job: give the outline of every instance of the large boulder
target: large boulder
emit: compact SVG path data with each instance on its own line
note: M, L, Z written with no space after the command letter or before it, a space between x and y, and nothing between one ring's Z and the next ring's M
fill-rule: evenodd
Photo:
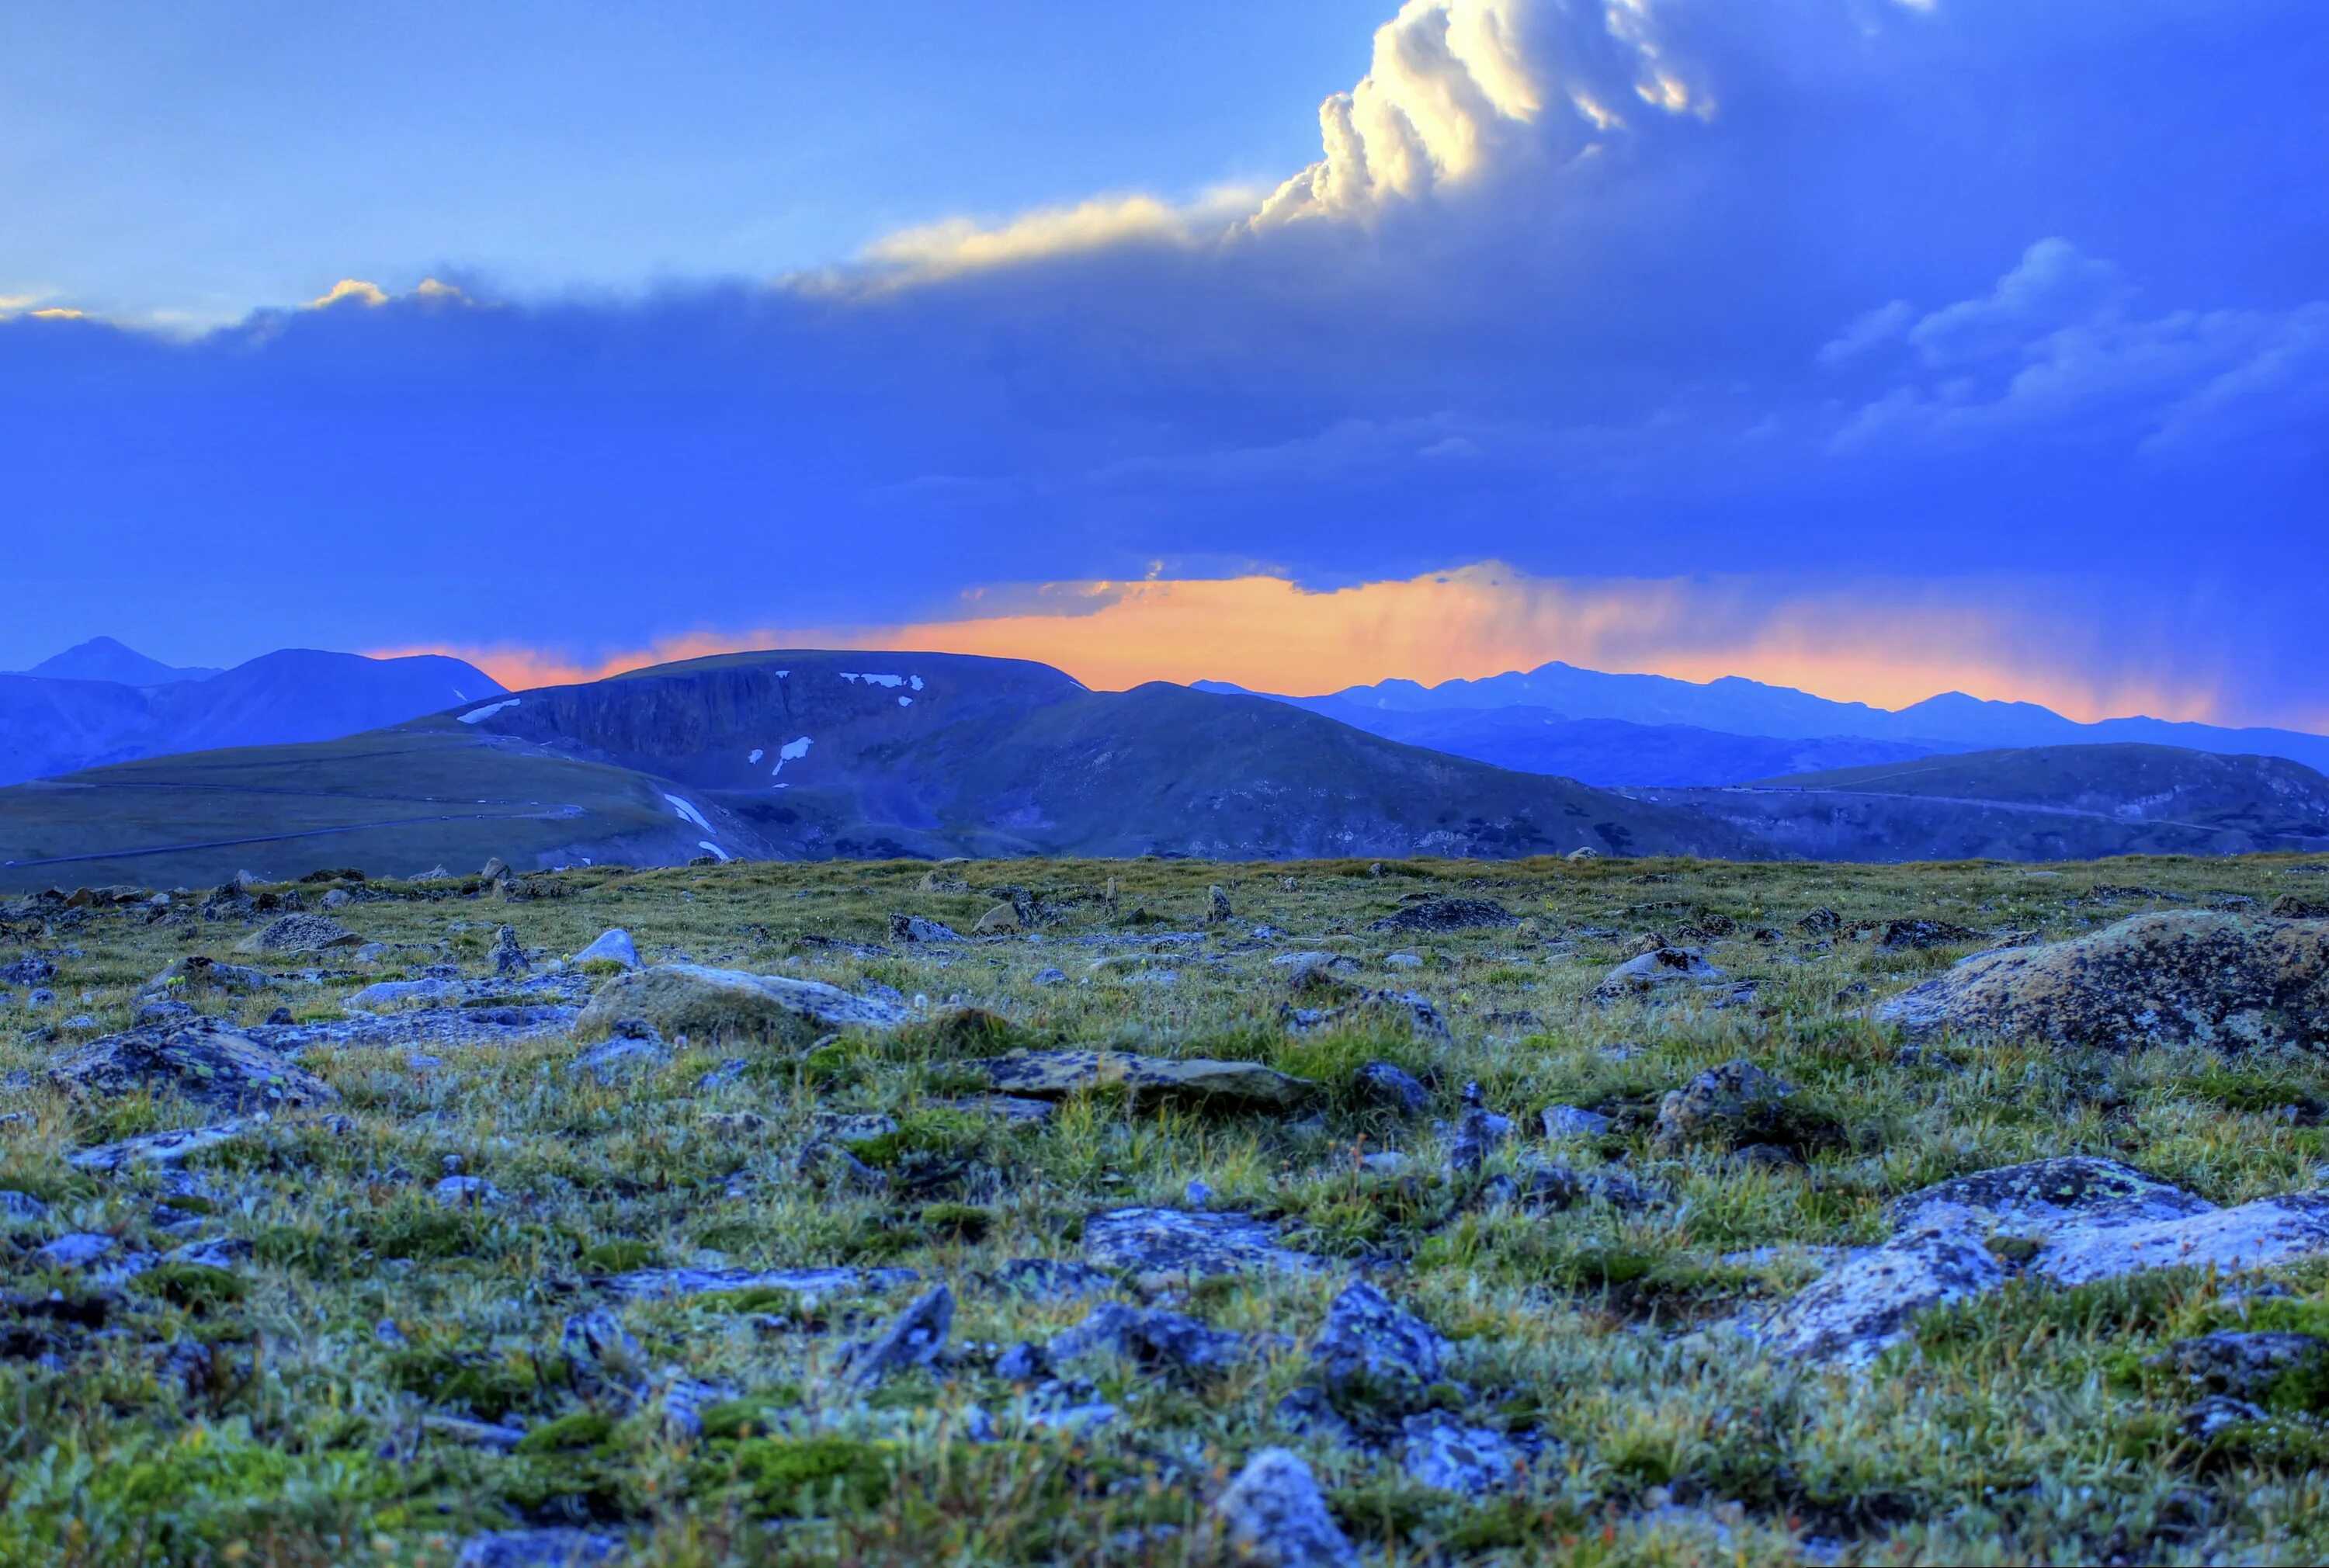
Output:
M80 1094L109 1097L149 1089L222 1109L296 1107L335 1102L339 1097L332 1086L249 1037L204 1019L141 1027L91 1041L57 1058L51 1075L61 1085Z
M356 934L326 916L304 914L283 915L238 944L237 951L250 954L291 955L358 944L362 940Z
M1879 1005L1873 1017L1916 1035L1944 1032L2118 1049L2192 1043L2234 1050L2256 1045L2329 1045L2329 921L2277 921L2211 911L2145 914L2064 943L1973 955L1946 972Z
M1057 1097L1088 1090L1117 1087L1222 1102L1283 1107L1295 1105L1314 1093L1317 1085L1254 1062L1155 1057L1111 1050L1021 1051L970 1064L985 1073L993 1088L1020 1096Z
M740 1036L805 1047L825 1034L844 1028L889 1028L907 1021L906 1009L879 999L859 996L823 982L688 964L664 964L614 976L603 984L575 1022L576 1038L591 1041L610 1037L619 1023L644 1022L669 1040L684 1035L699 1042Z
M1257 1451L1213 1506L1213 1520L1226 1560L1262 1568L1356 1568L1360 1556L1338 1525L1305 1460L1287 1449L1270 1448Z
M1707 962L1702 952L1693 948L1661 945L1641 953L1608 972L1591 993L1595 1000L1606 1002L1645 998L1679 987L1711 987L1724 984L1730 978L1725 971Z

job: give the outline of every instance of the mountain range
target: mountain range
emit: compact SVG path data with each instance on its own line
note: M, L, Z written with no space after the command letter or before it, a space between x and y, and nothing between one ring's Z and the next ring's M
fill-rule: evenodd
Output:
M1649 674L1604 673L1552 662L1532 670L1426 686L1404 679L1347 688L1323 696L1275 698L1378 733L1510 767L1532 769L1544 765L1589 783L1636 784L1727 784L1801 769L1876 765L1916 756L1997 748L2129 743L2173 746L2215 754L2277 756L2329 770L2329 737L2275 728L2237 728L2126 717L2082 724L2034 703L1987 700L1951 691L1893 711L1730 676L1702 683ZM1813 742L1824 749L1792 755L1786 765L1770 766L1773 740ZM1201 690L1243 691L1225 682L1198 682Z
M330 739L381 728L468 701L504 694L501 684L464 661L432 654L380 660L354 654L304 650L280 650L224 671L173 670L108 639L98 639L20 674L0 674L0 784L51 776L140 758L221 748Z

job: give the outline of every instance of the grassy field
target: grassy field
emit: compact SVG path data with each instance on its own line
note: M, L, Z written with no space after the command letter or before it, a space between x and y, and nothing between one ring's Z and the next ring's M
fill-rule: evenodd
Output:
M1302 1451L1371 1562L2316 1562L2329 1555L2329 1443L2300 1412L2270 1441L2227 1451L2182 1434L2189 1396L2143 1364L2166 1343L2221 1326L2329 1323L2329 1263L2278 1272L2276 1297L2190 1270L2066 1291L2023 1285L1920 1322L1915 1344L1853 1371L1780 1359L1730 1327L1814 1278L1825 1249L1881 1239L1888 1199L1953 1175L2061 1153L2107 1154L2221 1204L2323 1186L2329 1068L2313 1056L2085 1055L2033 1045L1951 1043L1908 1056L1865 1008L1996 939L2068 937L2142 911L2329 894L2319 861L2267 859L1843 868L1654 860L1236 864L1149 860L728 866L529 878L517 899L476 885L372 883L329 914L376 947L290 962L232 958L259 917L205 921L193 907L26 911L0 930L0 962L44 954L53 1005L0 981L0 1183L48 1209L10 1213L0 1353L0 1563L448 1563L472 1533L527 1524L585 1526L655 1563L1206 1562L1206 1506L1250 1451L1278 1443ZM106 1141L218 1118L167 1098L74 1099L44 1077L52 1054L129 1024L147 979L187 953L269 965L264 991L196 1004L240 1021L335 1019L359 986L448 963L479 978L499 925L550 962L620 925L649 963L683 958L896 996L915 1021L795 1047L702 1040L601 1084L564 1037L436 1053L318 1047L301 1057L342 1103L254 1124L170 1172L83 1173L66 1156ZM1149 1298L1222 1330L1290 1338L1200 1376L1101 1357L1075 1392L1114 1420L1044 1425L996 1350L1059 1335L1093 1307L1001 1289L1009 1262L1078 1258L1088 1217L1123 1206L1183 1207L1193 1179L1327 1266L1198 1280ZM1455 1351L1426 1402L1507 1435L1532 1457L1507 1484L1473 1497L1420 1484L1388 1452L1288 1432L1273 1413L1306 1378L1306 1344L1354 1271L1448 1337ZM1060 1045L1262 1062L1318 1085L1311 1104L1248 1111L1108 1091L1071 1096L1040 1124L944 1107L983 1084L969 1060ZM1652 1141L1658 1096L1739 1056L1787 1081L1824 1134L1787 1162ZM816 1299L765 1288L632 1300L605 1282L650 1266L910 1268L919 1282ZM957 1302L947 1360L865 1386L841 1354L941 1281ZM1589 996L1646 932L1694 945L1739 984L1655 1007ZM231 1266L171 1263L109 1287L33 1253L69 1232L156 1253L206 1236L250 1244ZM700 1431L582 1366L561 1325L595 1309L620 1317L643 1390L709 1385ZM1495 1180L1554 1158L1585 1178L1624 1171L1647 1202L1498 1202ZM1447 933L1369 929L1427 895L1496 900L1520 925ZM1516 1128L1475 1173L1449 1169L1445 1143L1467 1081ZM953 944L894 942L893 913L969 927L1015 899L1025 932ZM1287 1009L1332 1009L1358 988L1419 992L1447 1023L1447 1038L1412 1028L1405 1006L1358 1006L1307 1028ZM1429 1086L1429 1111L1404 1118L1369 1095L1361 1067L1400 1065ZM1607 1132L1552 1144L1539 1113L1561 1103L1611 1114ZM1316 949L1355 966L1301 994L1276 957ZM1982 934L1928 949L1884 944L1888 923L1917 918ZM797 1160L819 1135L884 1177L875 1188ZM449 1170L490 1183L486 1200L447 1203L435 1188ZM1205 921L1215 885L1234 917Z

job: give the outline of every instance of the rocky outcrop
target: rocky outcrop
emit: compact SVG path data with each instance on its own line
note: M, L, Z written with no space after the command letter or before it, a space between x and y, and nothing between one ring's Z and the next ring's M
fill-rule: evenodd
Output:
M52 1067L52 1078L69 1090L85 1095L109 1097L150 1089L218 1109L289 1108L336 1102L339 1094L328 1084L246 1035L201 1019L146 1026L90 1042L60 1057Z
M2329 921L2280 922L2209 910L2142 915L2083 937L2048 945L1979 954L1878 1006L1873 1016L1915 1035L1947 1033L2124 1050L2166 1045L2196 1044L2230 1050L2262 1045L2329 1045Z
M1183 1096L1220 1103L1282 1107L1297 1105L1315 1093L1317 1085L1253 1062L1155 1057L1108 1050L1018 1051L970 1064L985 1074L993 1089L1021 1096L1058 1097L1094 1089L1117 1088Z
M1427 898L1408 906L1369 924L1367 930L1381 933L1437 933L1517 926L1520 919L1503 906L1490 900L1468 898Z
M237 952L252 954L291 955L358 944L362 940L356 934L326 916L301 914L283 915L237 945Z
M909 1014L896 1004L847 992L824 982L686 964L665 964L612 977L599 990L574 1024L578 1038L600 1039L609 1037L618 1024L636 1019L672 1040L684 1035L698 1043L742 1037L803 1047L827 1033L844 1028L890 1028L906 1021Z

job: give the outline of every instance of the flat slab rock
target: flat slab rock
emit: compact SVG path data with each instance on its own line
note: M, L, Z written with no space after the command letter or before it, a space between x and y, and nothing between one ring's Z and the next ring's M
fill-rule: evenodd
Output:
M1256 1270L1309 1272L1325 1266L1320 1259L1280 1246L1278 1227L1246 1215L1135 1207L1092 1215L1084 1224L1083 1244L1087 1262L1097 1267L1164 1279L1224 1275Z
M1017 1051L970 1064L985 1074L994 1089L1020 1096L1061 1096L1099 1088L1147 1090L1280 1107L1295 1106L1315 1092L1316 1084L1253 1062L1155 1057L1109 1050Z
M51 1075L59 1084L79 1094L110 1097L150 1089L222 1109L296 1107L337 1102L337 1091L249 1034L224 1028L209 1019L172 1019L93 1040L54 1059Z
M76 1151L65 1157L67 1163L74 1169L95 1173L108 1173L143 1165L168 1166L178 1164L193 1155L227 1142L264 1121L263 1117L246 1120L239 1119L200 1127L157 1131Z
M619 975L606 981L575 1022L578 1038L605 1038L627 1020L642 1021L672 1041L684 1035L699 1042L740 1036L806 1046L827 1032L849 1028L891 1028L911 1017L905 1008L877 998L856 995L824 982L689 964L664 964Z
M550 1004L514 1004L501 1006L425 1008L357 1019L302 1025L253 1026L244 1032L266 1046L288 1056L318 1046L344 1048L459 1048L507 1045L570 1033L581 1010L574 1006Z
M1711 987L1727 983L1730 978L1726 971L1707 962L1702 951L1686 947L1660 947L1637 955L1608 972L1594 989L1592 999L1604 1002L1645 997L1680 986Z
M418 980L378 981L348 996L343 1005L351 1011L381 1012L404 1009L467 1007L497 1003L511 1005L561 1005L579 1009L590 1000L596 984L589 977L570 971L542 976L472 979L426 978Z
M2192 1043L2230 1050L2263 1045L2329 1045L2329 920L2281 921L2209 910L2142 915L2071 941L1973 955L1947 972L1878 1005L1872 1017L1915 1035L1946 1032L2117 1049Z
M611 1276L603 1282L606 1289L627 1299L646 1300L750 1289L772 1289L793 1292L808 1301L882 1291L915 1282L919 1277L914 1270L900 1268L864 1270L847 1268L774 1269L770 1270L672 1268L642 1270Z
M355 933L326 916L306 914L286 914L237 944L237 951L247 954L288 954L323 951L335 947L358 945L363 939Z
M2083 1156L2034 1162L1957 1178L1910 1195L1895 1205L1897 1234L1883 1245L1857 1252L1796 1296L1763 1324L1759 1336L1781 1353L1850 1364L1862 1363L1909 1336L1913 1319L1921 1311L1977 1297L2023 1273L2068 1287L2162 1267L2212 1267L2227 1273L2273 1265L2329 1252L2329 1195L2294 1195L2222 1208L2115 1161Z

